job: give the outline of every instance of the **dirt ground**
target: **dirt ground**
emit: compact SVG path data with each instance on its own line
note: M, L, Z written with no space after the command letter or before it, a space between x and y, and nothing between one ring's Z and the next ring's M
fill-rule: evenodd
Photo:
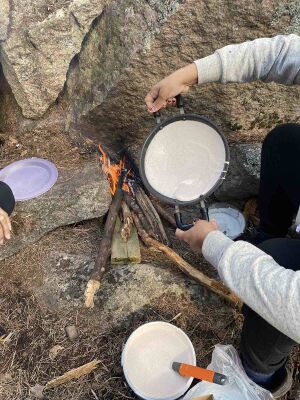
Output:
M99 305L92 311L88 311L82 307L82 299L78 302L63 300L63 307L52 307L40 290L51 263L51 253L67 250L77 255L88 254L95 256L101 233L101 224L98 220L58 229L45 237L41 241L6 260L1 267L0 324L6 334L11 333L11 338L7 343L0 345L0 398L4 400L22 400L35 398L29 390L37 384L41 385L71 369L95 359L101 360L95 371L76 381L45 391L44 399L55 400L67 399L78 400L90 400L137 399L127 385L123 375L120 360L122 348L126 340L133 330L143 323L155 320L171 321L186 332L194 344L199 365L205 366L209 363L213 347L216 343L231 344L238 347L242 316L220 300L199 302L183 295L163 294L141 308L124 316L115 323L111 323ZM161 265L166 269L175 268L160 255L143 248L143 260ZM179 250L189 261L202 268L208 273L215 275L208 265L177 244ZM76 324L79 334L78 338L72 342L66 336L65 325ZM63 348L54 359L50 351L56 344ZM297 373L300 361L295 354L291 359ZM292 392L287 399L298 399ZM60 264L60 268L68 272L68 267ZM179 279L184 279L180 272Z

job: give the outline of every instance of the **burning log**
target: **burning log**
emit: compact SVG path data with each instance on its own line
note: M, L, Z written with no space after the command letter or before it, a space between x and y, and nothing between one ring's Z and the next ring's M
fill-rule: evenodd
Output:
M106 271L107 264L111 253L111 245L113 233L118 213L121 207L121 203L123 198L123 191L122 187L124 182L125 173L123 172L119 180L119 184L113 197L112 201L105 224L104 229L104 234L100 244L100 246L94 269L88 282L85 292L85 306L89 308L94 308L94 297L96 293L100 287L101 281L103 276Z
M146 245L157 249L164 253L167 257L177 265L181 271L199 283L210 289L212 291L236 306L241 307L241 300L233 293L221 282L210 278L192 266L178 255L175 251L151 237L149 235L143 228L139 219L137 215L133 211L132 215L140 237L145 244Z
M103 150L101 146L98 147L102 155L100 159L102 164L102 168L108 179L110 181L111 191L113 195L112 201L105 224L103 237L101 241L93 272L87 284L85 292L85 306L89 308L94 308L94 297L100 286L102 278L107 269L107 265L111 252L111 245L113 233L117 217L120 210L123 197L123 187L127 174L127 170L123 169L124 165L122 161L117 164L111 164L109 158Z

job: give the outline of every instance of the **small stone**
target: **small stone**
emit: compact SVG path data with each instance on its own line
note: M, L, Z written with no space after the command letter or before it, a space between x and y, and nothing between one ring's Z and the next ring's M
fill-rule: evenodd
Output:
M41 385L37 384L36 385L30 388L30 394L34 396L35 398L40 399L44 399L43 391L45 387Z
M70 325L66 327L65 326L65 330L68 337L71 341L73 341L78 337L78 333L77 329L75 325Z
M64 347L59 345L54 345L49 351L49 356L51 360L55 359L56 356L63 350L64 350Z

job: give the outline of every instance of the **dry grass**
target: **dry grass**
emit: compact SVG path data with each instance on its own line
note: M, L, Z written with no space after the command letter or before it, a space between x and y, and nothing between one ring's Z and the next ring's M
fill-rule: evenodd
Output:
M83 159L85 153L96 150L87 139L80 149L74 145L66 135L62 132L49 132L42 130L36 130L34 131L24 132L20 137L13 135L8 135L0 134L0 168L1 168L17 160L33 157L45 158L55 163L57 167L61 169L66 168L78 167Z
M169 294L161 296L136 312L124 316L123 321L113 325L101 311L99 307L92 312L76 307L72 304L58 311L51 311L43 306L40 297L35 295L37 287L43 279L43 265L47 265L47 259L53 251L67 251L76 254L89 254L93 259L100 239L101 227L97 221L92 221L65 228L60 228L45 237L33 246L6 260L1 268L0 324L11 337L9 342L0 345L0 400L30 400L29 389L37 384L44 385L49 381L71 369L96 359L100 360L99 366L90 374L75 381L45 391L45 400L93 400L136 399L124 380L120 360L123 345L133 330L143 323L156 320L171 321L185 331L191 339L196 350L198 363L205 366L209 363L213 346L217 343L232 344L238 348L242 317L222 302L204 306L194 299ZM171 269L176 268L159 253L143 249L143 261L157 263ZM178 250L194 265L200 265L208 273L214 275L212 269L197 256L193 255L184 247L177 244ZM80 334L74 342L70 342L66 336L64 327L75 323ZM54 359L50 350L57 345L64 347ZM299 369L299 355L295 352L291 358L292 363ZM286 400L296 400L296 395L292 394Z
M200 310L189 300L172 296L163 296L155 301L152 305L130 315L120 324L114 327L108 327L108 321L102 321L99 315L91 314L84 310L77 312L76 321L80 334L78 340L71 342L66 338L64 326L75 320L71 309L58 314L49 311L41 307L33 295L16 284L9 284L2 282L2 287L0 319L5 330L13 334L11 341L1 346L1 370L2 384L0 394L4 400L28 399L29 388L37 384L45 385L49 380L64 373L68 370L79 366L94 359L100 359L100 364L97 369L88 376L71 383L46 391L45 398L54 400L69 398L81 400L95 399L94 392L99 399L110 399L135 398L124 381L120 364L120 357L123 344L132 331L142 323L154 320L171 321L186 331L191 338L195 346L199 363L204 365L208 362L214 344L219 342L236 344L239 331L240 321L230 309L225 308L211 309L207 307ZM49 351L53 346L58 344L64 348L54 360L50 358Z

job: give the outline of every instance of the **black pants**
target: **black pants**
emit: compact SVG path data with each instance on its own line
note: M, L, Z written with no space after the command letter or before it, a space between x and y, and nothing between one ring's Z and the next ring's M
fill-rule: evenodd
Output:
M294 270L300 270L300 240L284 238L292 222L293 216L297 213L300 202L300 165L299 161L300 153L300 125L294 124L286 124L277 127L269 133L262 146L260 187L258 201L260 214L261 228L268 233L278 237L261 243L258 247L268 254L272 256L277 263L286 268ZM287 357L295 343L289 338L274 328L245 304L243 311L245 318L241 341L241 354L244 361L251 368L259 372L266 373L276 372L286 361Z

